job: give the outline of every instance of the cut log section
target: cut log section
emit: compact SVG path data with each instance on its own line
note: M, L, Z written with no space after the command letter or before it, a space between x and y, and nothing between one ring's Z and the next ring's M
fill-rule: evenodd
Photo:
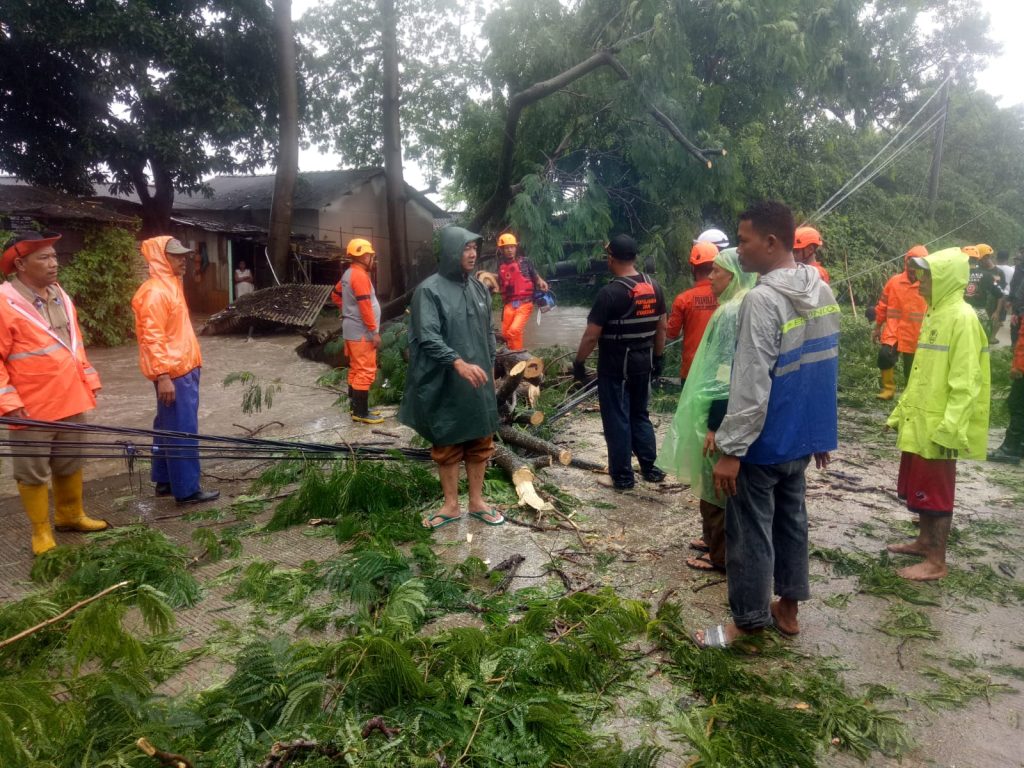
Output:
M515 394L522 380L528 365L527 361L521 361L514 364L508 371L507 377L503 379L497 388L496 396L498 403L507 403Z
M527 506L538 512L549 512L555 510L552 505L540 497L535 488L533 482L535 477L531 468L519 457L503 446L495 446L495 452L493 458L494 463L506 473L513 483L521 506Z
M504 350L497 353L495 361L495 378L504 378L510 374L512 369L520 362L527 362L527 367L523 377L532 383L538 384L542 383L544 372L544 363L543 359L536 357L525 351L512 351Z
M520 412L512 418L513 423L527 426L538 426L544 423L545 417L543 411L537 410Z
M581 458L576 457L572 457L569 465L583 470L605 474L609 473L607 465Z
M551 456L558 460L561 465L568 466L572 461L572 452L569 450L555 444L506 425L498 427L498 436L505 442L525 449L533 453Z

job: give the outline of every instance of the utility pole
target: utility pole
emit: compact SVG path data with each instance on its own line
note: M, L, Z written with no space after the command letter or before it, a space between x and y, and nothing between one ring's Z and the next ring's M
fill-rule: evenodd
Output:
M931 219L934 215L936 205L942 159L945 127L948 115L949 99L949 84L950 80L948 66L945 80L943 84L943 95L941 103L941 117L937 125L934 143L929 183L929 193L928 214Z

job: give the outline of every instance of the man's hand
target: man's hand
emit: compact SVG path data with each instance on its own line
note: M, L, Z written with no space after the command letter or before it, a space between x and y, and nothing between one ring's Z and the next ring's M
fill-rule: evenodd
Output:
M1010 378L1014 380L1018 380L1024 377L1024 371L1015 368L1011 368L1010 374Z
M540 291L544 292L548 292L549 288L548 283L542 278L538 276L537 281L537 287Z
M877 324L872 331L871 338L872 342L876 343L880 343L881 329Z
M708 430L703 444L702 452L705 457L709 457L718 451L715 439L715 432Z
M576 360L573 364L573 377L576 382L582 385L586 385L588 382L588 374L586 368L585 362Z
M740 468L740 461L738 457L730 456L722 456L716 464L713 471L714 485L716 490L727 496L735 496L737 492L737 479Z
M655 355L652 360L652 366L651 379L656 380L662 376L664 367L664 357L661 355Z
M377 332L372 333L371 342L374 349L379 349L381 344L381 335Z
M19 419L29 419L30 417L28 413L26 408L22 407L13 410L4 414L5 417Z
M829 465L831 461L831 457L829 452L814 453L815 464L818 469L826 469Z
M157 378L157 394L158 402L165 406L171 406L175 403L176 397L174 385L168 374L163 374Z
M936 444L939 450L939 458L946 460L956 460L958 457L958 451L959 450Z
M478 365L467 363L460 358L455 360L454 364L454 368L457 374L471 384L474 388L478 388L486 384L488 380L486 372Z

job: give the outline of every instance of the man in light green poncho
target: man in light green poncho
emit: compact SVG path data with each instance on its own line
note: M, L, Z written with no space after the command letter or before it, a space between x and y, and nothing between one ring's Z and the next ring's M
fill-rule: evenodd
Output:
M736 345L739 311L743 299L756 282L757 274L742 272L735 247L721 252L714 261L710 281L719 304L706 329L682 391L675 416L658 455L658 466L677 477L681 482L690 484L692 492L699 498L703 533L702 541L691 544L697 549L706 548L709 554L687 560L687 565L698 570L725 570L725 497L715 489L712 474L717 455L713 437L727 410L731 367Z

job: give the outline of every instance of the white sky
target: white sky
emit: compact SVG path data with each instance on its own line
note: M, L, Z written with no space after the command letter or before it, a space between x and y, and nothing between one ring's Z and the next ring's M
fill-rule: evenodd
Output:
M1002 46L1002 52L990 61L989 65L978 77L978 85L999 99L1000 106L1007 107L1024 103L1024 87L1021 76L1024 71L1024 41L1019 33L1024 29L1024 0L979 0L979 4L990 17L990 37ZM308 150L300 150L299 162L300 170L307 171L337 169L340 162L338 156L331 154L321 154L312 148ZM407 162L403 168L407 183L418 189L423 189L427 183L423 173L415 164ZM298 18L307 10L317 4L320 0L293 0L293 17Z

